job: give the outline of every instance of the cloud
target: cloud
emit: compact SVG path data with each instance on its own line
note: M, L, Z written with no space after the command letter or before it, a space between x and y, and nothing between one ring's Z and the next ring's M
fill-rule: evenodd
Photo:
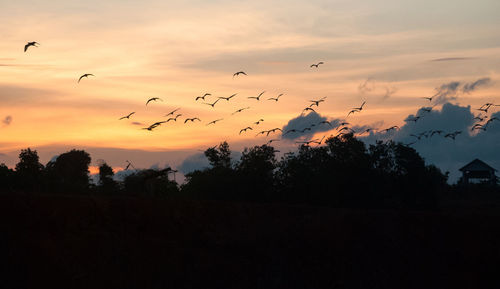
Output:
M186 158L178 167L179 171L183 173L183 174L187 174L197 170L202 170L206 168L210 167L209 162L204 153L197 153Z
M361 95L366 95L370 93L374 93L382 96L382 100L386 100L397 92L397 88L388 84L381 83L377 82L372 78L368 78L362 83L358 85L358 91L359 91Z
M467 57L450 57L448 58L441 58L430 60L432 62L438 62L453 61L457 61L473 59L475 58Z
M456 182L460 175L459 168L476 158L479 158L495 168L500 169L500 154L498 154L498 143L500 143L500 121L492 121L487 127L487 131L480 131L479 133L471 132L471 128L475 122L473 113L470 106L465 107L449 103L445 103L440 111L436 110L429 112L424 112L421 108L414 114L409 115L406 119L410 119L416 116L423 116L416 122L408 121L403 125L399 131L393 131L389 133L380 132L364 137L359 137L368 144L372 144L377 140L392 140L404 143L411 143L416 142L410 146L416 149L428 164L434 164L443 170L450 172L450 182ZM455 140L443 137L447 133L455 131L462 131ZM427 137L423 136L427 132L436 130L442 130L444 133L431 135L427 133ZM500 118L500 112L491 114L491 118L496 117ZM420 140L415 137L422 134Z
M481 86L487 85L491 83L491 79L487 77L486 78L482 78L477 80L477 81L470 83L465 83L462 89L464 93L469 93Z
M488 85L491 81L491 79L487 77L481 78L473 82L465 83L459 81L455 81L444 84L434 89L438 91L432 96L434 100L435 104L444 104L451 101L456 100L460 92L469 93L477 89L482 86Z
M457 96L458 89L461 83L456 81L451 82L446 84L443 84L437 88L436 87L437 93L432 96L436 104L443 104L453 100L456 100Z
M332 130L334 126L335 127L342 121L338 119L328 120L328 118L321 115L315 112L312 112L306 115L300 115L292 119L282 128L283 134L289 130L294 129L298 132L292 132L282 136L282 138L290 140L294 140L299 138L310 139L315 133L320 132L324 132ZM319 124L323 121L329 121L332 126L330 126L327 124ZM312 128L304 132L298 131L306 128Z
M12 116L8 115L10 116L6 116L2 121L2 123L6 126L10 125L13 119Z

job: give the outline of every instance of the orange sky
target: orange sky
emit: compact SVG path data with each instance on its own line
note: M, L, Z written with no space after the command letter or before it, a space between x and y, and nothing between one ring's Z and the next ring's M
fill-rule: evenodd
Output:
M0 44L0 119L11 116L11 124L0 124L0 154L31 146L79 146L149 150L197 150L224 140L241 144L265 143L266 138L255 138L255 132L238 135L239 130L263 117L262 129L282 127L291 119L299 115L312 99L328 97L316 110L327 118L343 118L351 108L366 100L365 110L349 119L354 124L401 125L406 116L428 103L420 97L432 95L439 85L452 81L470 82L486 77L492 78L491 84L467 95L461 95L453 102L478 106L486 102L500 102L498 81L500 58L499 18L491 11L500 8L498 2L485 0L473 4L465 1L444 1L438 4L423 2L416 7L404 8L400 1L387 1L383 7L366 0L356 4L343 1L302 3L302 1L247 2L215 1L210 4L197 1L140 1L79 2L75 1L22 1L6 4L0 12L0 29L3 38ZM177 107L184 117L200 117L201 123L168 123L151 132L139 129L154 122L164 120L164 115ZM204 93L212 93L211 101L220 96L238 95L230 101L221 100L214 108L193 100ZM23 53L26 41L36 41L42 44ZM164 100L144 106L149 97L159 97ZM232 117L232 112L247 105L252 108ZM117 121L120 117L133 111L137 112L128 120ZM244 70L249 75L232 78L233 72ZM260 102L246 98L257 95L266 90ZM77 83L78 77L85 73L96 74ZM266 101L280 93L284 93L279 102ZM308 66L319 61L326 63L316 70ZM369 90L361 91L358 87L368 79ZM223 117L223 121L207 127L207 122ZM431 61L444 58L457 58L443 61ZM393 92L389 97L383 97L388 90ZM144 125L131 125L137 121Z

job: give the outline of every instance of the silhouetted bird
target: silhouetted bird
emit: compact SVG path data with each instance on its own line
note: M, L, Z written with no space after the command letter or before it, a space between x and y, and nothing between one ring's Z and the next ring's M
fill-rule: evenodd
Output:
M256 97L246 97L249 99L257 99L255 100L259 101L261 96L266 92L264 91L262 92Z
M311 131L311 128L309 127L307 127L305 128L299 132L304 133L306 131Z
M351 108L354 110L362 111L360 110L362 110L364 105L365 105L366 101L364 101L361 106L356 108Z
M325 120L326 121L322 121L318 123L318 125L325 124L327 124L331 127L333 127L331 123Z
M214 109L215 104L221 99L219 97L215 102L211 103L205 103L204 101L204 104L212 106Z
M222 119L217 119L215 120L214 120L208 123L207 126L211 124L214 124L219 121L224 120Z
M130 166L131 167L134 168L135 170L135 168L130 161L126 160L127 164L127 165L124 170L128 170Z
M423 97L421 98L426 99L430 101L431 103L433 98L434 97Z
M218 99L223 99L228 101L232 98L236 96L238 94L234 94L228 97L218 97Z
M389 128L388 128L383 131L388 132L392 130L397 130L400 128L397 126L393 126Z
M350 111L349 112L347 116L350 116L348 115L352 114L356 112L359 112L359 110L355 109L354 109Z
M188 118L183 122L186 123L189 121L194 122L196 120L201 121L199 118L195 117L193 118Z
M86 78L88 78L88 76L95 76L92 74L86 74L88 73L84 74L83 75L79 77L78 82L78 84L81 80L81 79L85 77Z
M240 130L239 134L243 133L241 132L246 132L248 130L254 130L250 127L246 127L246 128Z
M178 108L174 110L165 115L164 117L166 117L170 115L172 115L179 110L181 109L179 108Z
M149 102L154 101L156 102L158 100L163 101L163 100L157 97L153 97L153 98L148 99L146 103L146 107L147 106Z
M427 112L431 112L432 111L432 107L422 107L421 110Z
M303 114L305 111L309 111L316 112L315 110L310 107L306 107L302 112Z
M24 47L24 52L26 52L28 48L32 46L35 47L39 47L36 45L41 45L37 42L28 42Z
M238 72L237 72L233 74L233 79L235 76L239 76L240 74L247 75L244 71L240 71Z
M308 107L312 107L314 105L319 106L320 101L321 102L325 102L323 101L328 97L324 97L318 100L312 100L308 101L313 103Z
M129 117L135 113L136 112L132 112L130 113L126 116L124 116L118 119L121 120L126 118L127 119L131 118Z
M318 65L325 64L323 62L319 62L316 64L312 64L311 63L310 68L314 67L318 68L320 66Z
M238 110L232 113L232 115L236 114L237 113L242 112L242 111L250 108L251 107L246 107L244 108L238 109Z
M273 142L278 141L280 141L280 139L272 139L268 141L267 144L268 145L269 145Z
M283 94L279 94L276 98L268 98L268 100L275 100L277 102L279 99Z
M291 130L287 130L283 135L285 135L289 133L296 132L298 131L295 129L289 129Z
M182 114L178 114L174 117L176 118L171 118L167 119L167 121L166 122L172 121L170 120L176 121L178 117L182 116Z
M260 122L264 121L264 119L260 119L256 122L254 122L254 124L259 125L260 123Z
M206 95L207 96L211 96L211 94L210 93L206 93L202 96L197 96L195 100L196 101L199 99L205 100Z

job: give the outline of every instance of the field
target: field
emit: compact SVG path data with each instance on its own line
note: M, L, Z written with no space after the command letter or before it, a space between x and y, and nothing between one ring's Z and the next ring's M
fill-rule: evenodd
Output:
M1 288L274 288L500 288L498 265L500 258L500 211L492 209L450 209L434 211L356 210L300 206L114 197L1 195L0 200L0 268L3 275Z

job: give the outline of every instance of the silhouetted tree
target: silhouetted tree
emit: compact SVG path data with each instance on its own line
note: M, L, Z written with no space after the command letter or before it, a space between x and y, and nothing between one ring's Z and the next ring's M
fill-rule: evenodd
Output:
M80 193L87 192L89 187L89 170L88 170L91 159L88 153L82 150L72 150L58 156L56 160L48 163L46 167L49 181L49 188L57 192L72 193Z
M215 168L230 168L231 166L231 151L230 151L228 143L225 141L218 146L219 147L211 148L207 149L204 153L205 155L208 159L211 166Z
M101 193L110 194L114 194L118 192L118 183L113 179L114 173L112 167L110 167L107 163L103 162L99 165L99 182L98 186L99 190Z
M177 196L179 191L177 183L174 181L169 180L168 175L171 169L170 167L165 169L159 170L148 169L139 171L133 174L126 177L124 181L124 189L126 194L132 195L153 196L158 197L173 196Z
M271 146L263 145L250 148L251 149L245 148L239 162L236 167L240 182L238 188L241 198L248 200L266 201L276 197L271 195L274 190L274 173L277 163L275 156L275 149Z
M40 191L43 171L44 167L39 161L39 157L36 150L32 150L29 148L21 150L19 157L19 161L16 165L17 186L20 190L33 192L34 191Z
M205 151L205 155L208 159L212 167L200 171L199 169L186 175L186 182L181 188L183 196L204 199L231 200L241 199L238 193L240 185L238 181L236 172L231 165L231 152L227 143L228 142L223 142L218 147L210 148Z
M14 185L13 187L14 181L15 183L14 176L15 172L11 169L7 167L4 163L0 163L0 192L10 192L14 191Z

